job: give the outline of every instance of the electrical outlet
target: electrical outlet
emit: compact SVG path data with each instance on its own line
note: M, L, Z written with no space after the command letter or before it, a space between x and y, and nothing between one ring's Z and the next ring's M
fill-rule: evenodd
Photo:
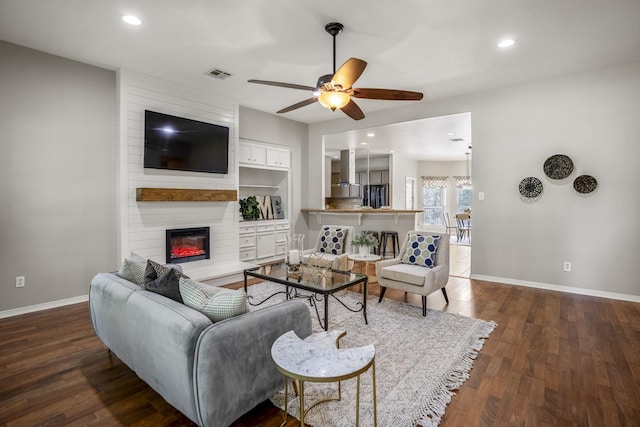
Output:
M17 278L16 276L16 280L15 284L16 288L20 288L25 286L25 277L23 276L18 276Z
M569 262L565 261L563 266L563 270L566 272L570 272L571 270L571 262Z

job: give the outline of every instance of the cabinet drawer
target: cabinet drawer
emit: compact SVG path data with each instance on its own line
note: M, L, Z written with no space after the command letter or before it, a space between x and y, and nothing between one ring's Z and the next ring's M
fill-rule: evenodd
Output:
M255 248L249 248L245 249L241 249L239 253L239 260L242 261L252 260L255 259Z
M240 236L239 245L241 248L244 247L254 247L256 242L255 235L248 235L246 236Z
M267 232L271 232L275 231L275 228L273 224L269 224L271 225L257 225L256 227L256 231L259 233Z
M276 256L284 256L285 252L285 247L286 247L285 243L276 243Z
M286 242L286 237L287 237L289 233L287 232L277 232L276 235L276 242L282 242L282 243Z
M239 233L242 234L254 233L256 229L256 225L252 224L253 225L240 225L239 229Z
M290 226L289 223L280 223L276 225L276 229L279 230L288 230Z

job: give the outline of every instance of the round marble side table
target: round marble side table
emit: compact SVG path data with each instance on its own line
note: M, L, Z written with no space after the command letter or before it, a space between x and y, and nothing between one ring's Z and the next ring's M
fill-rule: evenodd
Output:
M346 334L342 331L330 331L313 334L304 340L300 339L293 331L289 331L278 338L274 343L271 350L272 358L277 368L285 377L285 390L284 425L287 420L287 413L288 393L287 378L299 381L300 426L304 426L304 419L307 412L318 404L328 400L341 400L340 381L357 377L356 410L356 425L359 425L360 375L372 368L373 392L373 406L374 426L377 426L376 395L375 366L375 349L373 343L362 347L343 349L337 348L339 338ZM304 384L306 382L339 382L338 398L326 399L315 403L305 410L304 395Z

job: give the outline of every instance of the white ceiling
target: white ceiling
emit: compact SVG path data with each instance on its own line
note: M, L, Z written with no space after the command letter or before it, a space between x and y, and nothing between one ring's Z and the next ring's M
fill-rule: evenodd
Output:
M272 80L314 86L318 77L332 72L332 40L324 30L325 23L339 21L346 28L337 38L337 66L351 57L363 58L369 64L355 87L390 88L424 92L423 102L445 97L640 60L640 0L634 0L428 0L397 0L385 3L365 0L207 0L176 1L172 0L0 0L0 39L39 50L113 70L124 68L193 86L237 100L240 105L271 113L310 97L305 91L246 83L248 79ZM342 117L341 111L331 112L317 103L282 115L297 121L311 123ZM402 101L357 100L364 113L404 105ZM126 14L137 14L144 24L132 28L119 18ZM501 50L496 47L497 41L508 36L518 40L512 48ZM206 75L214 67L233 74L224 81ZM389 141L403 140L387 134L389 130L377 129ZM430 132L420 129L420 136Z
M344 132L336 134L325 135L325 155L333 157L339 155L339 151L347 148L355 149L357 158L367 157L367 151L370 157L377 157L395 152L404 154L413 159L437 161L458 161L466 159L465 153L471 152L472 141L471 134L471 113L462 113L440 117L423 119L419 120Z

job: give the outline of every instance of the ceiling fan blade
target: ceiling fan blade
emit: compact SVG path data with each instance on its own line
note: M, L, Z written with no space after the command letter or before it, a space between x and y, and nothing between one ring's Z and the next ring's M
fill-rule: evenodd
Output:
M367 62L357 58L350 58L337 70L332 79L333 84L341 85L343 89L349 89L361 75L367 65Z
M383 89L361 88L355 88L349 91L350 95L357 98L375 99L382 100L421 100L424 95L420 92L416 92L393 89Z
M314 91L315 89L314 87L287 83L271 81L259 80L252 79L247 82L253 83L267 85L282 87L287 88L303 90L310 91Z
M345 106L341 108L342 113L343 112L350 117L355 120L360 120L364 118L365 116L361 109L360 108L353 100L354 99L350 99L349 103Z
M284 113L303 107L311 104L317 101L317 97L313 97L284 108L276 112L279 113Z

